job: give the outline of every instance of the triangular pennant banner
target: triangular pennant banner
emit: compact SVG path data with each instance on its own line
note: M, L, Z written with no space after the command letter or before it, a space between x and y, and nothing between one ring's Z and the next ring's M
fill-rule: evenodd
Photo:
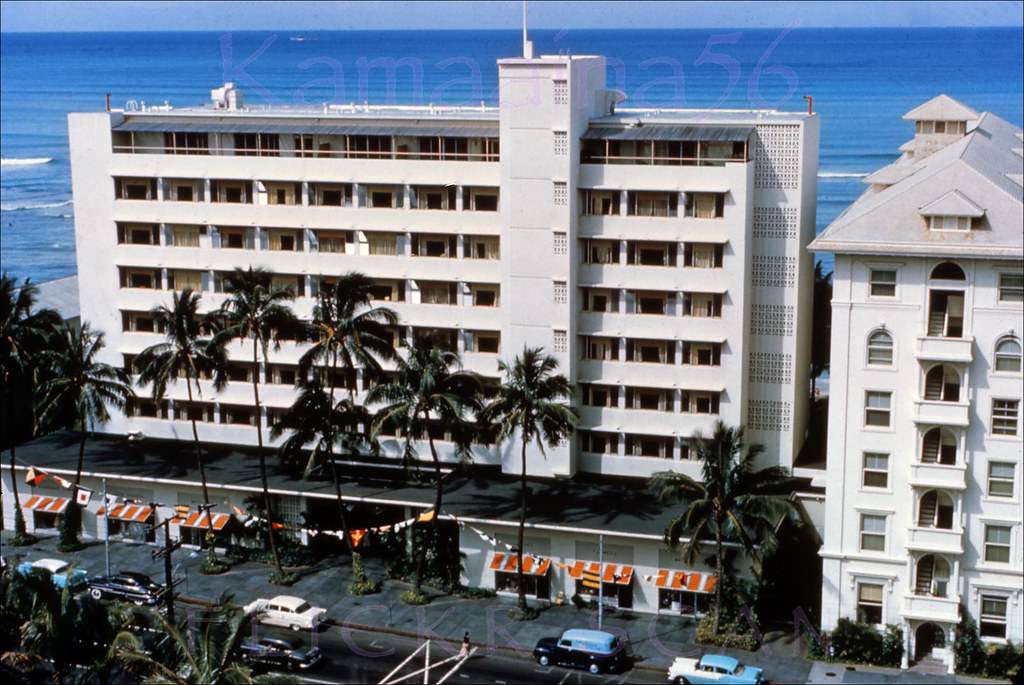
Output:
M364 529L357 529L353 530L350 530L349 533L352 541L353 547L358 547L360 543L366 534L367 531Z
M76 494L76 503L79 505L84 507L87 506L91 498L92 492L89 490L80 488Z

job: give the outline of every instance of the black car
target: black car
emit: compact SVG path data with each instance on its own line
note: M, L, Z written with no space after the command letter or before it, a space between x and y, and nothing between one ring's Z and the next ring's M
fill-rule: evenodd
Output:
M88 583L89 594L95 599L117 599L131 602L138 605L154 605L160 602L165 590L164 586L156 583L145 574L130 572L124 572L91 579Z
M579 629L568 629L559 638L551 637L539 639L534 650L534 658L543 666L556 665L583 668L595 674L621 670L628 666L630 659L628 648L616 636L602 631Z
M265 670L309 670L318 664L322 657L320 650L315 647L305 647L299 639L283 639L268 637L261 638L249 638L243 641L240 646L242 659L249 665Z

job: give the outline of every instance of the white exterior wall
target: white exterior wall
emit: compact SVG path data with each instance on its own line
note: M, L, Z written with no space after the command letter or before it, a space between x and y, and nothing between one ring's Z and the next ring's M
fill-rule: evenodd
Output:
M967 277L966 283L929 281L930 269L944 260L897 255L872 257L837 254L835 262L832 331L833 357L829 414L822 626L830 631L840 617L856 617L857 581L885 582L883 622L902 625L911 659L915 629L928 620L947 630L947 646L952 645L952 628L959 623L958 604L977 622L981 592L1009 597L1007 637L1018 643L1024 636L1021 601L1024 548L1021 521L1021 449L1020 418L1016 437L991 435L992 398L1021 398L1021 375L994 371L995 341L1009 334L1020 338L1021 306L997 302L999 270L1019 270L1019 263L958 260ZM965 290L964 340L925 337L929 287ZM961 373L961 403L945 407L948 420L936 420L938 407L917 404L923 393L925 372L943 358ZM952 568L949 599L914 596L916 559L931 552L942 554ZM937 425L949 425L960 443L955 467L920 463L922 433ZM916 527L920 497L933 488L951 494L955 508L952 531ZM1012 525L1011 563L999 564L984 561L984 524ZM885 429L864 426L864 394L867 389L893 392L891 427ZM861 513L886 515L886 552L860 551L859 532ZM862 487L862 464L864 451L889 454L889 481L887 489ZM892 367L867 366L868 334L883 327L894 337L895 349ZM1015 463L1013 498L987 496L988 464L993 461ZM892 298L873 298L868 294L871 268L897 270L897 295ZM968 352L970 361L952 361Z

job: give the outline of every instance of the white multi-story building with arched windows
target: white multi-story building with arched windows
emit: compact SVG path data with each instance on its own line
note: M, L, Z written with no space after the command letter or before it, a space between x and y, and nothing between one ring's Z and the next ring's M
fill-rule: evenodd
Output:
M942 94L903 116L915 124L915 137L901 147L902 157L864 179L870 188L812 243L811 250L835 253L827 480L822 623L829 630L843 617L902 627L906 644L904 662L937 657L953 670L952 643L956 626L970 617L986 641L1022 640L1022 618L1022 446L1021 427L1024 276L1022 130L990 113L979 113Z

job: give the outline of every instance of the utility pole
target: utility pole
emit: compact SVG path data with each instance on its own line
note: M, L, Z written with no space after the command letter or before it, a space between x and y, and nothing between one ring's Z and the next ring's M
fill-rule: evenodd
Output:
M603 544L603 534L599 534L599 575L600 573L598 584L598 630L602 630L603 616L603 589L604 579Z
M111 572L110 567L109 538L109 514L110 504L107 500L107 485L106 478L102 478L102 503L104 514L104 543L105 565L105 575L109 576Z
M174 517L171 516L160 522L154 524L152 528L154 532L160 528L164 528L164 545L162 549L153 550L152 555L153 560L163 558L165 581L165 592L164 597L168 621L171 625L175 625L174 606L174 582L172 568L172 553L181 547L180 540L171 542L169 525ZM154 515L156 517L157 503L150 503L154 510Z

